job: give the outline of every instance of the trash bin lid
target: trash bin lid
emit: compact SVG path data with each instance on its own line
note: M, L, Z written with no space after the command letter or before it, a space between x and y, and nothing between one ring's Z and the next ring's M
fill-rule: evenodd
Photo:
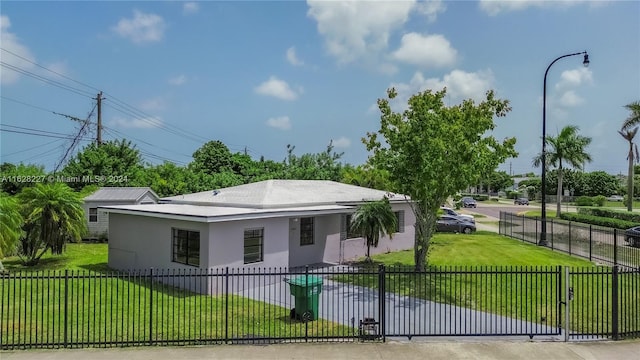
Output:
M323 284L323 280L321 277L312 275L307 276L303 275L301 276L294 277L288 281L290 282L288 283L298 286L307 286L321 285Z

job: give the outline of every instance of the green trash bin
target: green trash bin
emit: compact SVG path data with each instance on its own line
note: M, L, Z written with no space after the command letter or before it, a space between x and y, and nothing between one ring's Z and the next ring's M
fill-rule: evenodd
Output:
M318 319L318 299L322 289L323 280L320 276L304 275L285 280L290 284L290 292L295 298L295 307L291 312L291 317L304 321L312 321Z

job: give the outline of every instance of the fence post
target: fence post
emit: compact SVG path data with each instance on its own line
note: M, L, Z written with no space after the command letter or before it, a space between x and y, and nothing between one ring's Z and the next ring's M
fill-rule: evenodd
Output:
M153 268L150 268L149 275L149 330L149 346L153 345L153 290Z
M225 343L228 343L229 339L228 333L229 315L229 267L226 267L225 270L225 335L224 339Z
M593 225L589 224L589 261L593 261L591 259L591 257L593 253Z
M571 287L570 280L570 274L569 267L565 265L565 319L564 330L565 332L564 341L567 342L569 341L570 329L570 308L571 296L570 292Z
M385 304L386 306L385 293L385 281L386 273L384 264L379 264L378 281L378 292L379 314L379 324L380 334L384 343L386 340L385 322L386 316L386 311Z
M572 253L572 239L571 232L571 222L570 220L568 225L569 229L569 255L573 254Z
M64 284L65 288L64 293L64 328L63 332L64 336L64 347L67 348L68 346L68 273L69 269L65 269L65 273Z
M550 223L551 223L551 233L550 231L551 239L551 249L554 250L554 223L553 218Z
M617 265L614 265L613 269L612 278L612 322L612 334L614 340L619 340L618 317L618 310L619 312L618 305L618 276L619 270Z
M617 238L618 238L617 234L617 230L618 229L614 228L614 266L617 266L618 264L617 257L618 253L618 249Z

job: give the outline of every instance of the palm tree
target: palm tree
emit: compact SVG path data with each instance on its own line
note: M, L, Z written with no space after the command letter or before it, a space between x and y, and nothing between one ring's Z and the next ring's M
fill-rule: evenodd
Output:
M627 119L624 122L622 126L622 130L626 130L639 124L640 124L640 101L636 101L626 105L625 106L631 113Z
M3 193L0 193L0 272L3 268L1 260L6 256L12 254L23 233L22 228L24 221L22 215L20 214L18 204L14 198L8 196Z
M43 184L39 183L34 186L24 189L18 196L24 207L25 228L26 234L23 239L20 254L25 265L35 265L49 248L53 254L62 254L66 241L79 241L86 230L82 198L64 183Z
M637 133L639 127L635 127L632 129L624 128L618 132L624 139L628 141L629 145L628 156L628 165L627 188L627 209L630 213L633 208L634 180L634 160L636 161L639 159L637 146L634 144L633 140Z
M370 252L370 246L377 247L380 237L386 234L391 238L397 227L397 218L391 207L388 198L384 197L383 200L366 202L358 207L351 217L350 226L352 233L361 234L365 239L367 247L366 261L371 263Z
M546 151L546 159L547 163L541 166L547 166L551 165L556 166L558 171L557 179L557 216L560 216L561 212L562 187L563 175L563 164L567 164L578 169L582 169L584 162L591 162L591 155L585 152L585 148L591 143L591 138L583 136L578 134L579 128L573 125L570 125L563 128L556 137L547 136L545 140L547 144L551 146L551 150ZM533 159L533 165L537 167L541 165L542 159L542 154L540 154Z

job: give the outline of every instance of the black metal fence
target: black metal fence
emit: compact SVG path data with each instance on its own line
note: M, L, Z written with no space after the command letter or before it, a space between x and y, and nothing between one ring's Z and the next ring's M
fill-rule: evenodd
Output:
M80 271L9 273L0 277L0 349L115 346L261 343L315 341L383 341L388 337L448 336L517 336L563 338L617 338L640 337L640 271L603 268L570 269L557 267L443 267L415 273L412 268L328 266L302 269L204 270L155 270L103 273Z
M634 269L640 269L640 248L634 247L625 239L624 231L616 229L567 221L557 221L547 218L547 247L555 251L559 251L583 258L602 264ZM500 234L536 244L540 241L541 221L540 217L528 217L505 212L500 212L499 230Z

